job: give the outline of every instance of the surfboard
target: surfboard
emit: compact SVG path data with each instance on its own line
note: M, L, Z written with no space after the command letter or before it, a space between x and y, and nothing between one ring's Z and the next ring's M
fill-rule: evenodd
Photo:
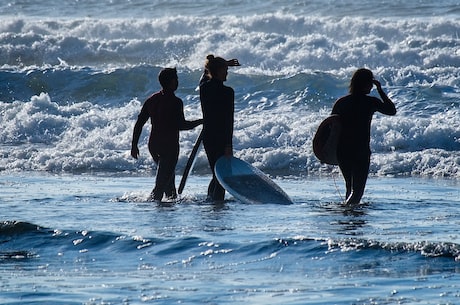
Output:
M333 165L338 165L337 154L337 147L341 129L341 125L339 115L331 115L321 122L317 130L313 139L313 151L315 155L320 161L322 163Z
M288 204L292 204L293 202L285 192L272 180L263 172L250 164L242 160L232 156L233 157L221 156L215 164L215 170L216 176L220 184L234 197L244 203L256 204L265 203Z
M202 130L196 140L189 157L182 176L178 190L178 194L182 194L182 192L185 186L187 178L193 166L194 162L202 141L203 135L203 130Z

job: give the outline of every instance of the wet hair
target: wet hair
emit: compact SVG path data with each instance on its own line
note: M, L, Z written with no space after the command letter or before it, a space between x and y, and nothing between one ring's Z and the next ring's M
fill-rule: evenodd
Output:
M205 67L209 77L214 77L212 76L216 75L219 70L228 66L226 60L220 57L215 57L215 56L211 54L206 57L206 60Z
M178 78L176 68L164 68L159 72L158 79L160 83L160 84L163 88L167 88L170 84L171 81Z
M373 72L368 69L363 68L356 70L352 77L349 87L349 92L352 94L356 94L361 93L369 86L373 87L372 86L373 82Z

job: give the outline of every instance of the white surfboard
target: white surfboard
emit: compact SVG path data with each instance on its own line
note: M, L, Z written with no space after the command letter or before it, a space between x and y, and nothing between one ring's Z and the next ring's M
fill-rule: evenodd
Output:
M258 204L261 203L292 204L293 202L289 197L279 186L260 170L246 162L235 157L229 157L223 156L216 162L215 169L216 176L220 184L234 197L244 203Z

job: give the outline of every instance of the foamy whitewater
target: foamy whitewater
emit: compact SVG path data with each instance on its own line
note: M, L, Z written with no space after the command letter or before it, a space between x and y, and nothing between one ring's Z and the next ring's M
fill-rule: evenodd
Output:
M129 1L121 0L61 1L10 1L0 3L0 176L2 211L0 222L0 300L2 304L169 304L173 303L204 304L453 304L460 303L459 282L460 239L458 235L460 194L460 7L457 1L326 1ZM243 205L230 197L222 208L203 202L210 173L205 154L200 151L180 204L161 208L147 201L156 170L146 147L150 127L146 123L140 142L141 158L137 161L129 157L133 125L145 99L160 88L156 77L162 67L177 67L180 83L176 95L183 100L186 119L202 118L197 86L207 54L239 59L241 66L230 68L227 84L235 89L234 154L271 175L296 202L290 207ZM363 207L350 211L340 206L344 186L337 167L321 165L312 153L312 139L318 125L329 114L335 100L346 93L352 73L363 66L372 70L399 111L394 117L375 114L372 125L370 177ZM178 180L200 129L181 132Z

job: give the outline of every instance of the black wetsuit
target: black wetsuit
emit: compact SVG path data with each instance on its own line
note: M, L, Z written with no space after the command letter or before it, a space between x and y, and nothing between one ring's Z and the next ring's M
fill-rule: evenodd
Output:
M168 197L176 198L175 177L175 168L178 160L179 150L179 130L187 130L192 129L201 123L201 120L190 121L186 121L184 117L182 100L175 96L173 91L163 90L155 93L146 100L138 117L134 130L133 143L137 145L143 126L149 118L151 119L152 129L150 134L148 147L153 159L158 165L155 187L153 193L153 200L161 200L164 194Z
M348 95L337 100L333 107L332 114L339 114L342 127L338 144L337 155L339 166L345 178L347 191L346 198L352 195L359 201L363 194L369 170L371 150L370 149L370 132L372 116L377 111L389 115L393 115L397 112L393 103L385 103L375 97L362 94L358 95Z
M225 154L226 148L232 147L234 116L234 90L230 87L224 85L222 81L214 79L207 80L203 78L200 84L200 97L203 116L203 143L213 175L211 182L208 188L208 196L214 200L224 200L225 190L217 181L214 171L215 164L219 158Z

